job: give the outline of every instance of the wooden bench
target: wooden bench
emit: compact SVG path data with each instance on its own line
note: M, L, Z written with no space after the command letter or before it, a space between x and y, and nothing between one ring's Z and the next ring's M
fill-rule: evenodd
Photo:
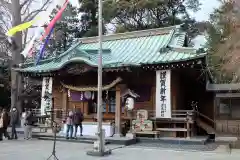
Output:
M154 135L154 138L158 138L160 134L160 131L135 131L137 132L133 132L137 135L137 134L148 135Z

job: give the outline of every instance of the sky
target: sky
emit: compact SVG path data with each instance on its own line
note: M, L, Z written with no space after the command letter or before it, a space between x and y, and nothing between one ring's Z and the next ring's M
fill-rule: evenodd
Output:
M214 8L218 8L220 4L218 1L219 0L200 0L201 6L201 10L196 13L191 13L192 16L198 21L206 21L208 20L211 13L213 12ZM197 49L197 48L201 48L204 47L207 41L207 39L205 35L199 35L195 37L192 41L192 42L194 45L193 47Z

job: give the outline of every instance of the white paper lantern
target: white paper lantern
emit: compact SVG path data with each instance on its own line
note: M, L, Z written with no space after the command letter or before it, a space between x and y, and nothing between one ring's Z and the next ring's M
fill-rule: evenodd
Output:
M133 110L134 106L134 99L131 97L130 97L126 99L126 106L127 110Z

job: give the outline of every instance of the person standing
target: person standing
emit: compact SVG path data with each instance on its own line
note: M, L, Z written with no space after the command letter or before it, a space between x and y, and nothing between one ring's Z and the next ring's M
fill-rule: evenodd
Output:
M72 139L73 133L73 113L74 112L70 111L67 116L66 121L67 128L66 133L66 139L70 139L68 138Z
M74 113L73 120L73 121L75 129L74 136L76 140L77 137L77 133L79 127L80 129L80 136L84 136L82 134L83 129L82 124L83 119L83 115L80 109L79 109Z
M21 127L24 128L25 124L26 116L27 110L28 109L24 108L24 112L22 112L21 117Z
M3 139L3 117L2 108L0 108L0 141L4 140Z
M13 107L10 113L10 124L12 128L11 129L11 139L18 139L16 128L17 125L19 120L19 113L17 109L15 108L17 107Z
M34 123L33 117L34 119L32 111L30 109L28 112L27 110L25 122L24 139L28 140L31 139L32 139L32 130Z
M4 131L2 131L4 135L5 138L9 138L7 139L10 140L10 137L7 131L7 129L9 125L9 115L6 109L4 107L2 114L3 124L3 128L2 126L3 130Z

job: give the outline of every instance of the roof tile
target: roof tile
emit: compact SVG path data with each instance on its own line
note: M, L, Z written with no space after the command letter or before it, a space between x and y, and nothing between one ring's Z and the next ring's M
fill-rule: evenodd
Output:
M201 54L196 53L195 49L183 47L185 38L185 33L179 31L179 26L174 26L172 27L132 32L127 33L104 36L103 49L103 67L106 68L126 66L137 66L145 64L169 63L173 62L184 61L196 58L205 56L205 53ZM92 66L97 66L98 59L98 55L96 51L100 47L97 41L97 37L92 37L90 38L84 38L79 40L81 41L77 44L72 46L69 50L57 57L58 60L51 59L46 61L43 60L40 65L35 66L32 64L28 64L28 66L19 70L25 72L47 72L51 71L58 70L63 67L69 63L78 62L84 62Z

